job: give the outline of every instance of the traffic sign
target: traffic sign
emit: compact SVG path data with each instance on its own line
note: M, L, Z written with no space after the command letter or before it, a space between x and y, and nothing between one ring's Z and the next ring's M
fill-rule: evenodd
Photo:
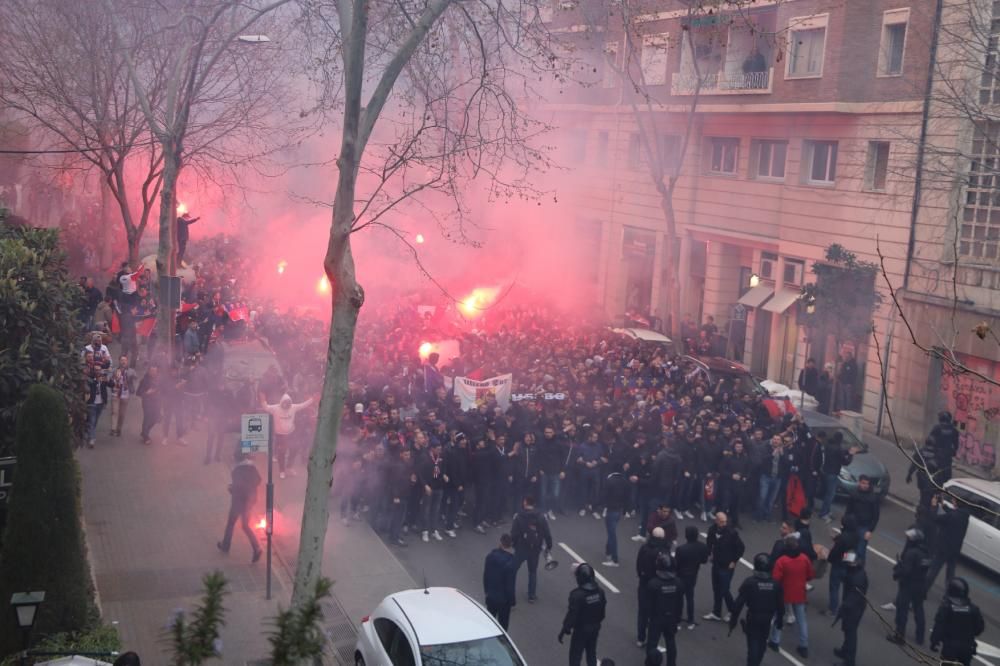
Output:
M241 450L245 453L253 453L262 452L267 450L270 431L270 415L266 413L241 414Z

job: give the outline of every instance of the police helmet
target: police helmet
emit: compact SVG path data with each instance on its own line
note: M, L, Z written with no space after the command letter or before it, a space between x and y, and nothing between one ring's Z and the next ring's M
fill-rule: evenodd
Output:
M770 569L770 558L768 554L761 552L754 556L753 565L754 571L759 572L768 572Z
M593 582L595 578L595 572L591 565L584 562L578 565L575 570L575 577L578 585L582 585L589 582Z
M953 420L952 414L948 410L944 410L939 413L938 418L940 423L945 424L952 424Z
M673 567L673 562L669 552L661 552L656 556L655 568L657 572L664 571L670 571Z
M960 599L967 599L969 592L969 586L966 580L961 577L954 577L947 583L946 594L949 597Z
M907 539L914 542L922 542L925 537L924 531L917 526L912 526L904 532Z

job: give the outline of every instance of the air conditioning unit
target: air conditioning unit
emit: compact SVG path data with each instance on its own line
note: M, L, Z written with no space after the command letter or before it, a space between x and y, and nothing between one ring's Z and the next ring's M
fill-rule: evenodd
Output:
M776 261L762 256L760 268L760 277L764 279L773 280L775 276L776 266Z

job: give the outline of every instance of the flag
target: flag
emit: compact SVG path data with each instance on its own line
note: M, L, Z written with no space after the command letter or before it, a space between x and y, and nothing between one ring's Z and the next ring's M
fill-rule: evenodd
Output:
M460 397L462 411L473 409L487 401L490 396L494 396L498 405L505 410L509 407L511 399L512 381L512 374L506 374L479 381L464 377L454 379L454 390L456 395Z

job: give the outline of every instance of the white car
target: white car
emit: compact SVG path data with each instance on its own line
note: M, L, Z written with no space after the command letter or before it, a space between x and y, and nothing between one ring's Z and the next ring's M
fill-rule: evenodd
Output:
M501 626L480 604L460 590L443 586L403 591L387 596L370 615L362 619L355 651L355 666L453 666L458 663L467 666L525 666L524 659Z
M970 511L969 525L962 548L962 554L993 571L1000 571L1000 520L997 516L1000 512L1000 482L995 482L972 478L954 478L945 483L944 487L958 498L966 501Z

